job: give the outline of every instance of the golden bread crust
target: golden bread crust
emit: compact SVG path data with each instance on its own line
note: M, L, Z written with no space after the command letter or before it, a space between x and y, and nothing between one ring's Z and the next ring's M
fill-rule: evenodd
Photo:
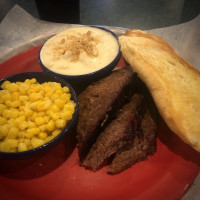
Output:
M178 135L184 142L188 144L196 150L200 152L200 72L194 67L183 59L179 57L175 51L170 45L160 38L154 35L137 30L126 31L125 36L120 36L119 40L121 47L122 54L125 59L132 67L133 71L137 72L140 77L145 83L149 89L155 102L160 114L170 129Z

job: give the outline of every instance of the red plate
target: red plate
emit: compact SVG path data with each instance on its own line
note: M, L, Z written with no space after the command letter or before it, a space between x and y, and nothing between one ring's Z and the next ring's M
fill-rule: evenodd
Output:
M165 200L174 199L180 199L190 187L198 173L200 168L200 154L195 151L185 144L168 129L164 122L159 123L159 130L157 144L157 152L147 160L136 164L118 175L106 175L106 166L97 172L86 170L78 165L78 156L74 136L69 136L61 143L53 149L42 155L32 158L21 160L0 160L0 192L1 200L13 199L18 200L28 199L31 200L42 200L46 199L63 200L69 199L106 200L117 199L151 200L160 199ZM39 46L21 53L0 65L0 78L16 73L30 71L42 71L38 62L38 52L40 48ZM123 59L119 62L123 66Z

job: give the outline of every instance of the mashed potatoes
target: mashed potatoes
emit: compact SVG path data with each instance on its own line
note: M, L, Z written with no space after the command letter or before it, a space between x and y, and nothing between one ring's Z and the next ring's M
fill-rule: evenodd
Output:
M54 36L48 40L43 46L40 53L40 57L42 64L50 70L60 74L69 75L80 75L90 73L98 70L104 67L113 61L117 55L119 50L119 45L117 39L110 33L101 29L92 27L77 27L75 28L68 29Z

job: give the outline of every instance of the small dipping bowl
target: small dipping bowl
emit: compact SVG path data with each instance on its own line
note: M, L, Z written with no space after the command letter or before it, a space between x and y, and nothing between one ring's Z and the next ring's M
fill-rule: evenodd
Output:
M75 87L79 87L83 84L88 84L101 78L111 73L118 63L121 57L120 44L119 46L118 37L111 31L102 27L92 26L81 26L79 27L71 28L63 31L55 35L46 41L41 48L39 54L39 61L42 69L47 72L62 77Z
M38 153L43 152L49 149L50 149L59 143L64 137L65 136L69 134L76 122L76 121L78 114L78 101L77 96L74 90L69 83L59 77L59 78L51 74L44 72L24 72L26 73L21 73L9 76L0 80L0 84L1 86L3 82L7 80L11 82L24 82L26 79L30 79L34 78L36 79L38 83L51 82L55 82L60 83L62 87L66 86L69 88L71 95L71 100L72 100L76 103L75 110L73 114L72 118L62 130L58 135L48 142L36 148L25 151L19 152L0 152L0 158L8 159L23 158L29 157L34 155L38 155Z

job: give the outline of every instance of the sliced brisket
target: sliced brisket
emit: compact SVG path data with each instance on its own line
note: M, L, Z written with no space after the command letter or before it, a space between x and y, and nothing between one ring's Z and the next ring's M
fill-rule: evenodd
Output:
M151 115L149 110L147 110L141 123L141 129L140 134L136 134L133 140L132 141L128 141L115 155L111 163L108 168L108 173L115 174L120 172L126 169L134 164L147 158L148 155L153 155L156 151L156 133L157 127Z
M133 123L133 129L137 132L137 128L140 124L140 116L137 114L143 112L140 110L144 108L142 101L143 103L143 96L138 94L134 94L129 103L125 104L122 109L118 112L115 120L113 120L99 136L96 142L92 147L86 157L83 163L84 166L91 169L95 171L102 165L105 160L115 153L121 148L123 147L127 140L129 140L131 136L130 133L130 123Z
M78 149L80 161L82 162L89 150L99 134L114 117L115 119L115 114L128 99L129 99L133 92L132 86L133 72L126 69L118 69L120 70L115 70L112 74L107 77L96 82L88 86L79 96L79 118L77 128Z

